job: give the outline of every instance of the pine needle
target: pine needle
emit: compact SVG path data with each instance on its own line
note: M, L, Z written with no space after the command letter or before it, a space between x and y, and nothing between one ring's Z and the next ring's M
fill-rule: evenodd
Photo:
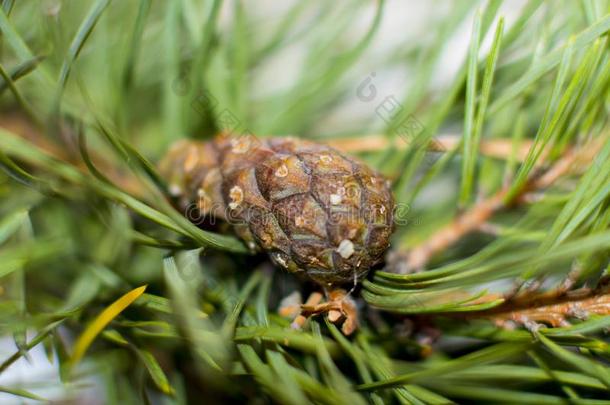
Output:
M147 287L146 285L132 290L127 293L118 299L101 312L95 319L91 321L75 342L70 361L72 367L78 364L91 344L103 329L122 312L134 302L139 297L143 294Z

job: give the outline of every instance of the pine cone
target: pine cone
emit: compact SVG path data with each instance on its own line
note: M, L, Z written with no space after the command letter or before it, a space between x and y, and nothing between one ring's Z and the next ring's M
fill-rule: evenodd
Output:
M266 251L275 263L291 272L304 275L321 284L334 285L353 283L365 276L369 269L381 261L393 229L394 201L386 179L363 164L327 146L293 138L277 138L262 140L249 136L230 139L225 135L209 142L181 141L174 145L161 163L161 171L168 181L171 191L183 211L195 207L200 213L222 219L230 223L239 237L252 249Z

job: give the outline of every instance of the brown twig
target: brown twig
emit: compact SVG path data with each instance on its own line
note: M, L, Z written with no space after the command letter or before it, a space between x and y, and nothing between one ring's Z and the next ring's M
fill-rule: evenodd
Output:
M291 327L295 329L301 329L304 325L309 316L304 314L302 310L297 306L297 315L292 322ZM299 306L302 308L308 306L317 306L323 300L323 295L319 292L314 292L309 296L307 300L304 305Z
M325 143L339 150L349 153L381 151L391 148L398 150L404 150L414 141L398 137L391 141L387 136L374 134L357 137L324 140ZM520 162L524 161L533 143L530 139L524 139L515 144L513 139L500 138L493 139L482 140L480 146L480 153L485 156L501 159L507 159L514 152L515 159ZM445 134L433 138L426 146L428 151L435 152L446 152L451 151L459 147L462 136L453 134Z
M62 146L50 141L49 138L44 136L43 132L20 113L12 113L11 115L0 115L0 126L12 133L28 141L33 145L56 159L64 161L73 165L83 172L88 172L87 166L80 156L76 143L70 147ZM116 163L110 161L99 153L90 150L90 157L97 169L118 186L132 195L137 196L144 196L145 194L142 185L135 176L125 170L121 170Z
M569 318L585 319L591 315L610 315L610 292L605 288L599 288L595 289L583 288L571 291L566 291L562 288L541 293L523 293L492 309L466 314L467 319L489 319L499 326L506 327L516 325L523 325L527 327L536 327L540 324L545 324L552 327L569 326ZM492 294L482 298L482 301L496 300L499 296Z
M601 147L607 137L600 137L589 142L577 150L571 148L547 170L541 174L538 170L532 174L521 190L513 196L509 196L510 186L505 186L491 196L478 202L470 209L460 214L450 223L432 234L428 239L412 248L407 252L394 252L388 256L388 269L393 272L404 274L422 270L434 255L448 248L467 235L480 229L496 213L504 209L526 201L529 193L545 189L554 183L560 178L582 164L590 162Z
M312 316L326 313L330 322L337 324L342 322L341 329L345 335L349 335L355 331L358 325L358 313L355 303L346 291L342 289L333 289L328 292L327 301L322 303L322 295L317 292L312 293L304 305L300 305L300 312L290 326L297 329L302 328L308 318Z

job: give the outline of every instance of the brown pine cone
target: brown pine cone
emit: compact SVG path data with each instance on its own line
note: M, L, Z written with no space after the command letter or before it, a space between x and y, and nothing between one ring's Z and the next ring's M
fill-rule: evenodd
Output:
M355 282L364 277L371 267L379 263L388 246L393 227L394 201L386 179L363 164L327 146L293 138L276 138L261 140L249 135L231 139L225 135L209 142L181 141L174 145L161 163L161 173L168 180L170 191L178 200L178 205L188 213L193 206L202 214L220 218L232 224L237 235L253 250L261 249L267 252L275 263L291 272L304 275L323 285L337 285Z

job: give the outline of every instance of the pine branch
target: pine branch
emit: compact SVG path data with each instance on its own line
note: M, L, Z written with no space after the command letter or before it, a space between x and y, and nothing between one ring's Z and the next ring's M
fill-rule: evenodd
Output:
M394 252L389 256L388 271L400 274L406 274L423 270L434 255L450 247L467 235L481 229L493 215L501 211L527 202L529 194L541 191L549 187L561 178L580 169L580 165L587 164L597 154L607 137L601 136L590 141L578 148L568 148L562 157L552 164L547 170L535 172L531 175L523 188L513 196L509 194L511 187L505 186L491 196L478 202L471 208L465 212L460 214L450 223L437 231L421 243L413 247L407 252Z
M594 289L588 288L582 288L570 291L567 284L545 292L538 292L526 291L508 299L502 304L491 309L467 314L463 318L470 319L489 319L498 326L505 327L512 327L516 324L525 326L529 328L537 328L541 323L554 327L564 327L570 325L569 318L587 319L592 315L605 316L610 315L610 291L607 285L601 284ZM481 298L479 302L487 302L496 300L500 297L496 294L490 294Z

